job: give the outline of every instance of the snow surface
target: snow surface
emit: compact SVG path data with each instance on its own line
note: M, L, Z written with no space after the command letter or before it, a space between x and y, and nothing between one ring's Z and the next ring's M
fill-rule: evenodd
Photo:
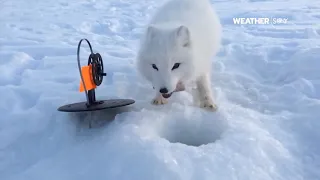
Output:
M0 107L0 180L83 180L140 179L191 180L303 180L313 180L320 179L320 98L320 4L318 0L219 0L213 1L224 27L223 47L213 66L215 70L212 75L212 84L219 109L215 114L191 106L192 98L187 92L175 93L167 106L153 106L149 103L154 94L151 86L138 76L134 67L134 59L139 39L149 17L163 1L157 0L51 0L44 1L31 0L0 0L0 92L1 96ZM70 114L56 111L60 105L86 100L84 94L78 92L79 84L79 76L76 60L76 49L80 38L89 38L95 51L102 55L108 75L97 89L98 99L113 98L131 98L137 100L134 105L114 111L104 111L86 114ZM275 17L288 18L287 24L267 25L235 25L231 19L235 17ZM89 51L84 42L81 53L82 65L86 62ZM88 129L88 122L92 118L94 128Z

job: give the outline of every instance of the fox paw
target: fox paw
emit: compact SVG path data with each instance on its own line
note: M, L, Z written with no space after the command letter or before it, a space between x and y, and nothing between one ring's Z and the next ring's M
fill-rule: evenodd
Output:
M210 111L216 111L218 108L216 104L215 105L212 101L204 100L206 101L201 102L200 107Z
M152 104L154 105L158 105L167 104L168 102L169 101L161 96L160 96L158 97L157 97L152 100Z

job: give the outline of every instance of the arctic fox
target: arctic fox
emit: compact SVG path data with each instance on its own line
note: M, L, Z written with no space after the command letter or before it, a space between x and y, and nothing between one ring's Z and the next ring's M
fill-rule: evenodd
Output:
M140 48L137 55L137 66L138 70L146 79L152 83L153 87L156 91L156 95L152 101L153 104L166 104L168 99L173 92L185 90L186 85L191 82L195 82L197 86L197 98L200 102L200 107L216 111L217 107L213 100L210 75L211 74L212 58L216 55L220 48L222 29L219 18L208 0L170 0L165 3L154 15L151 19L147 27L144 35L140 43Z

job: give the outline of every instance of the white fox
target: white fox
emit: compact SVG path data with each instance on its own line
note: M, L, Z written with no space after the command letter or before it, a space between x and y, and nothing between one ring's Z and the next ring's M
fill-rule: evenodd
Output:
M156 95L152 101L155 104L166 104L169 97L176 91L181 91L185 89L185 86L191 82L196 82L198 94L198 98L201 107L216 111L217 107L213 100L210 75L211 74L212 58L216 55L220 48L222 29L219 19L208 0L169 0L155 13L150 22L141 41L140 48L137 57L137 67L142 76L152 83L153 87L156 91Z

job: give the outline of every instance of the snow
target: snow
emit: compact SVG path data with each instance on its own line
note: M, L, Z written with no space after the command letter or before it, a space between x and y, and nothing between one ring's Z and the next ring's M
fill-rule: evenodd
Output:
M320 179L320 120L320 28L318 23L320 19L320 5L318 1L280 0L218 0L212 1L221 19L224 29L223 46L213 66L215 70L212 75L212 84L219 110L213 113L191 106L192 98L187 92L175 93L167 106L154 106L149 103L154 95L152 87L139 77L134 67L134 60L139 38L149 17L163 1L155 0L108 0L93 0L7 1L0 1L1 6L0 15L0 114L0 180L27 180L148 179L169 179L272 180L313 180ZM85 95L78 92L80 80L76 60L76 47L81 38L89 39L95 52L99 52L103 58L107 76L97 90L97 99L120 98L134 99L136 103L126 108L89 113L70 114L56 111L58 107L73 102L85 101ZM232 18L263 17L288 18L287 24L265 25L234 25ZM86 62L89 50L84 42L81 52L82 65ZM88 122L91 118L94 128L88 129Z

